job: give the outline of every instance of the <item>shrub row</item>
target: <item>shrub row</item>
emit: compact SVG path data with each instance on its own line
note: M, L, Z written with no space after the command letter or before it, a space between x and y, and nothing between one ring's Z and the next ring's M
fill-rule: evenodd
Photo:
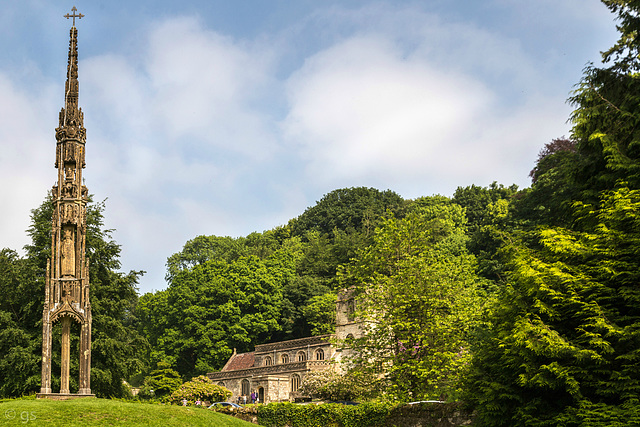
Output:
M388 403L369 403L357 405L327 404L317 405L313 404L303 405L287 403L274 403L266 405L259 405L255 408L259 425L267 427L370 427L374 426L385 427L398 426L396 427L423 426L446 427L469 425L472 420L472 415L457 403L444 404L436 403L426 403L414 405L400 405Z

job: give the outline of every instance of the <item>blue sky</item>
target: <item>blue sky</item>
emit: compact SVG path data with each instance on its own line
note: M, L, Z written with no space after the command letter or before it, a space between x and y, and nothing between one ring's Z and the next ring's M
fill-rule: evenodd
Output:
M86 185L98 201L107 198L106 224L122 247L122 269L147 270L140 284L141 293L164 288L165 260L196 235L242 236L285 224L333 189L357 186L391 189L407 199L436 194L451 196L458 186L499 184L529 186L528 173L545 142L570 133L568 96L588 62L599 63L600 53L617 39L613 17L598 0L433 0L429 1L265 0L236 1L194 0L94 1L0 0L0 144L1 212L0 247L19 249L28 242L29 210L39 205L56 178L54 130L63 100L70 22L62 17L75 5L85 17L78 21L80 100L87 130Z

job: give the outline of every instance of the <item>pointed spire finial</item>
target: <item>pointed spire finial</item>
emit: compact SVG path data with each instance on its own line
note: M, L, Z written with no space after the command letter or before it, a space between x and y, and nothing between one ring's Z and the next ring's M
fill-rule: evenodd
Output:
M76 15L77 9L74 5L71 10L72 10L73 13L71 14L67 13L67 14L63 16L68 19L71 18L73 18L73 22L72 26L75 27L75 20L76 16L79 20L80 19L86 15L81 14L81 13Z
M60 113L59 126L56 131L58 140L62 140L66 136L73 134L73 137L77 137L77 135L81 135L80 139L84 139L83 115L78 103L79 94L78 71L77 28L73 25L70 29L69 52L67 72L67 80L65 84L65 105ZM77 10L75 6L72 9L73 14L68 14L64 16L67 18L82 18L84 14L76 14Z

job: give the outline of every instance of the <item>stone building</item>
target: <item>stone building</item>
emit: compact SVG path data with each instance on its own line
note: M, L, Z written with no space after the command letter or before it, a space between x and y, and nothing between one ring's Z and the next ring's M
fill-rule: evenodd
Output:
M238 401L239 397L246 396L248 401L251 393L256 392L260 403L291 401L302 395L297 391L308 372L332 369L341 370L340 362L349 350L336 345L351 336L358 337L360 333L360 328L354 317L355 303L351 291L344 291L339 293L336 305L336 334L309 337L267 344L257 345L253 352L239 353L234 352L221 371L207 374L208 378L232 391L231 401Z

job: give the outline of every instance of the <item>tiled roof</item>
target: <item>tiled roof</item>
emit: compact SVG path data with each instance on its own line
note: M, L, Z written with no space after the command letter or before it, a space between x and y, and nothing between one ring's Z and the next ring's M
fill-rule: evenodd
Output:
M242 353L233 355L226 364L221 371L229 371L243 369L247 369L253 367L255 361L254 352L250 352L246 353Z

